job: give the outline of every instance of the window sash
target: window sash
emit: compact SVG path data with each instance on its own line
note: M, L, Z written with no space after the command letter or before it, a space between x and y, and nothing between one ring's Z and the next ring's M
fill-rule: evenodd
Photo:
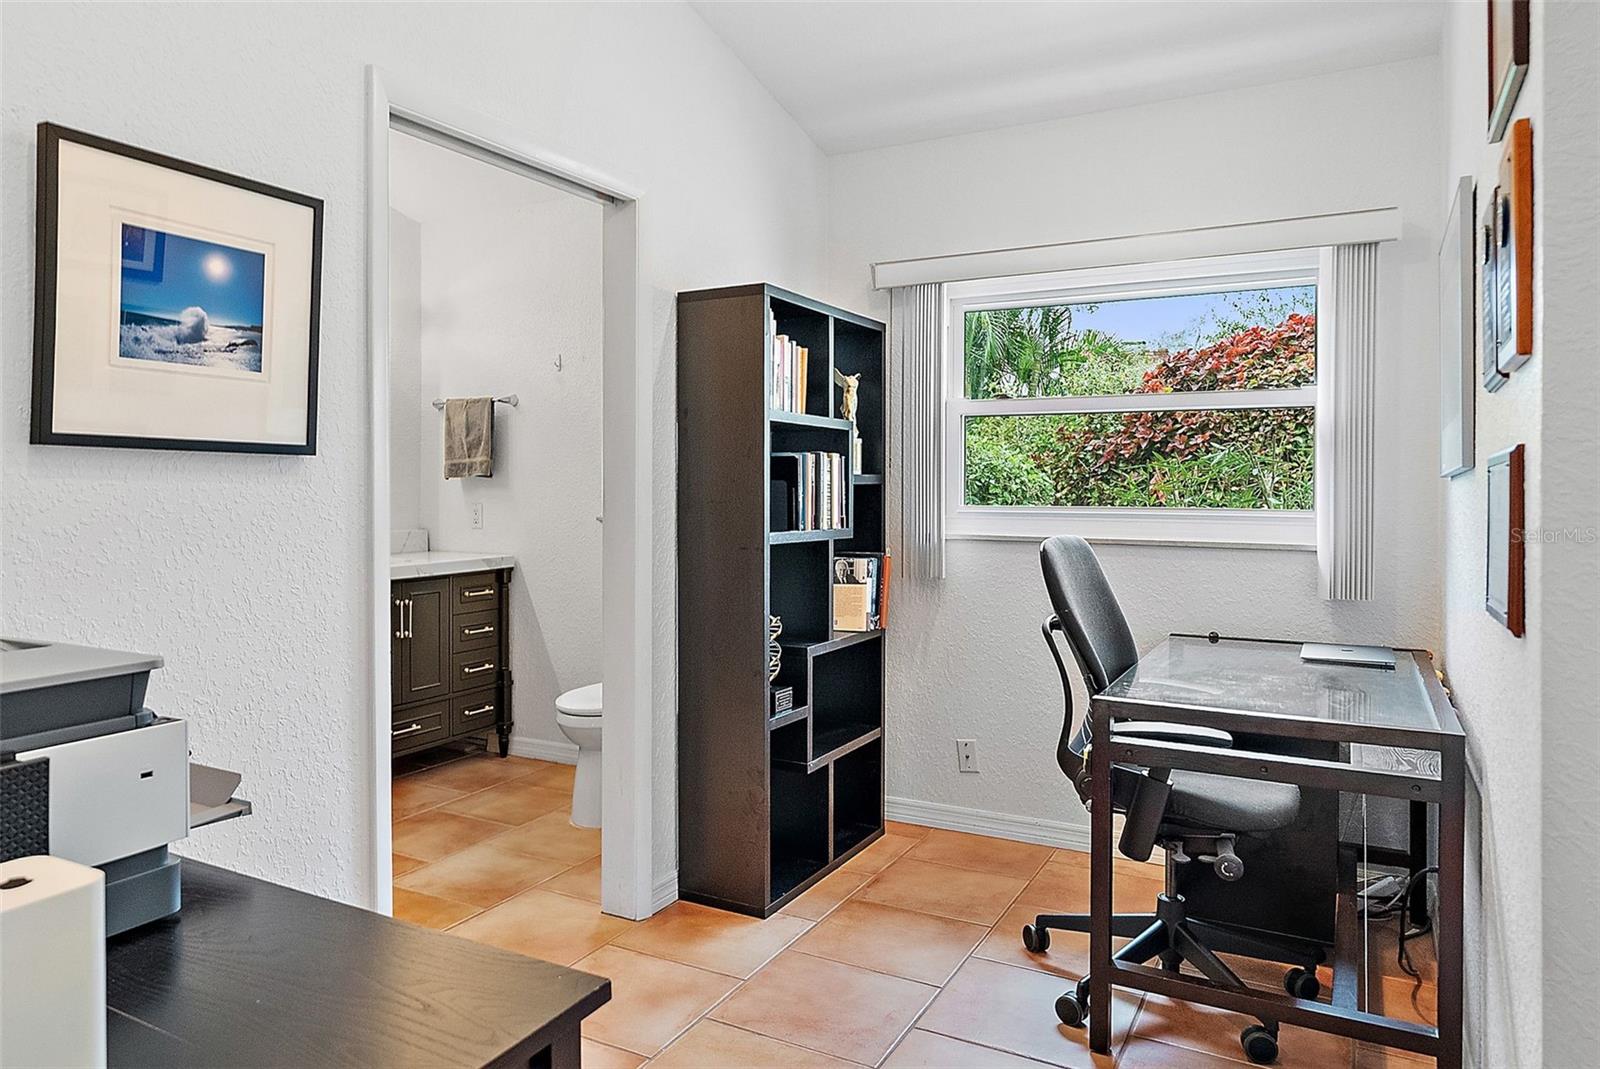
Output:
M960 539L1039 539L1066 531L1105 541L1149 541L1313 549L1316 544L1316 512L1287 510L1127 507L984 506L965 503L965 419L985 415L1058 415L1087 413L1317 407L1319 386L1217 391L990 399L965 397L965 313L972 311L1305 285L1318 286L1317 368L1320 376L1326 352L1320 314L1328 298L1321 250L1299 250L1289 253L1071 272L1028 279L993 279L948 285L942 428L942 495L946 537Z

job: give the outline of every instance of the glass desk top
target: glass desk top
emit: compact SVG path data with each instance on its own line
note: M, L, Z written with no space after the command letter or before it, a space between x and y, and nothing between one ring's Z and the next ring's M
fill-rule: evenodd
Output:
M1333 721L1377 727L1436 732L1450 730L1440 723L1416 659L1397 649L1394 669L1301 661L1301 643L1222 638L1213 643L1208 637L1173 635L1139 658L1138 662L1097 697L1106 700L1157 706L1183 706L1230 712Z

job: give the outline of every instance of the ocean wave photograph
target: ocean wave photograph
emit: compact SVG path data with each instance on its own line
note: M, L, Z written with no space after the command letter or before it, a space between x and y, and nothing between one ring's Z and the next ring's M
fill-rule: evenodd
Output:
M263 365L264 254L148 227L122 224L122 248L119 357L129 359L261 373Z

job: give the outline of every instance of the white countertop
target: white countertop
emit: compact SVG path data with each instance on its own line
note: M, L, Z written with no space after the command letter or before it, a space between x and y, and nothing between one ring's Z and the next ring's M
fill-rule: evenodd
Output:
M483 571L515 567L515 558L508 554L483 552L445 551L430 551L404 554L390 554L391 580L398 580Z

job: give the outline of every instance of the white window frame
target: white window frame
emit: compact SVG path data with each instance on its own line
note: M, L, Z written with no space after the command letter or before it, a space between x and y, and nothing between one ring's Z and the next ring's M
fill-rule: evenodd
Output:
M1014 539L1036 541L1058 534L1073 534L1103 542L1151 542L1314 550L1316 546L1316 511L1242 509L1006 506L973 506L964 502L964 420L971 416L1319 406L1319 384L1295 388L1014 399L969 399L964 396L964 322L967 311L1306 285L1316 285L1318 324L1330 322L1329 255L1321 248L1259 254L1091 269L948 284L941 424L942 494L945 536L952 539ZM1317 330L1317 383L1327 382L1327 331Z

